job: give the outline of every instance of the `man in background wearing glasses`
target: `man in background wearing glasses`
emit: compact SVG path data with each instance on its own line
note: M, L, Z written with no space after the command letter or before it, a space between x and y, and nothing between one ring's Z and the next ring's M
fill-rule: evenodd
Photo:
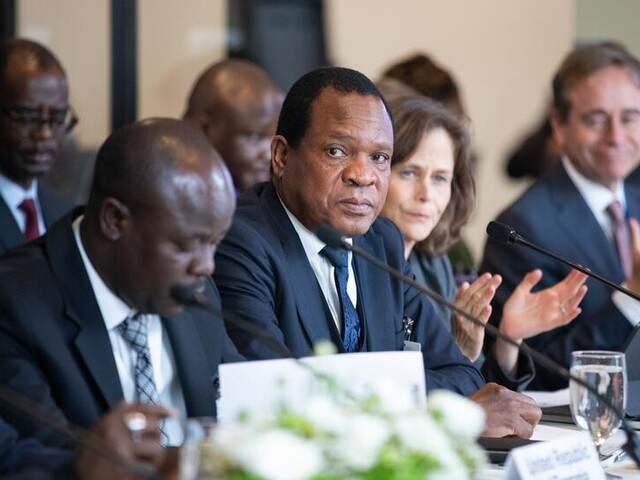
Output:
M0 41L0 253L42 235L50 224L59 218L73 205L38 182L38 178L50 171L55 162L63 140L77 122L68 101L68 86L65 72L60 63L50 51L38 43L23 39L8 39Z

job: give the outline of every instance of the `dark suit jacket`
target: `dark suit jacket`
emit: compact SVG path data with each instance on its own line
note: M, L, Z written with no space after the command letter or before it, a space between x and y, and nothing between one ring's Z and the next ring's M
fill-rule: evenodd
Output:
M45 447L35 439L19 439L17 433L11 426L0 419L0 478L6 479L11 478L55 478L45 473L57 472L56 478L69 478L59 470L66 469L73 459L73 453L67 450L58 449Z
M563 257L571 259L616 282L623 282L624 276L615 247L602 230L585 201L568 176L561 162L549 171L496 219L512 226L525 238ZM568 325L528 339L526 343L565 366L570 366L571 351L585 349L618 350L633 327L611 301L612 289L591 279L586 282L589 289L581 305L582 313ZM492 321L501 318L503 306L515 287L527 272L539 267L544 274L538 289L548 287L560 281L569 273L570 269L561 263L522 246L507 246L488 239L481 270L501 274L504 280L494 299ZM566 387L566 381L540 367L530 388L548 390ZM640 219L640 192L626 184L625 189L629 215ZM485 348L492 348L492 343L486 341Z
M48 233L36 241L9 252L0 260L0 382L31 398L56 414L84 427L90 427L106 412L124 398L109 338L71 229L75 211L52 226ZM172 318L163 318L163 325L169 337L176 365L176 372L181 383L188 416L215 416L215 390L212 383L217 376L217 367L221 362L240 359L224 329L220 315L215 316L202 309L188 308ZM61 438L37 422L14 420L0 405L0 416L13 423L22 436L37 436L49 445L67 445ZM219 310L219 297L212 282L208 282L205 294L210 302Z
M47 229L73 207L72 203L49 188L40 184L38 187L38 195L44 219L45 225ZM19 228L9 208L2 197L0 195L0 255L8 250L25 242L24 234Z
M312 355L314 344L321 340L331 340L340 352L344 352L340 336L300 240L271 184L259 184L239 197L236 215L231 229L218 249L214 277L221 295L223 308L257 324L298 356ZM441 320L435 317L432 304L417 292L366 261L355 257L354 267L358 288L358 307L364 335L363 351L394 351L403 349L403 316L407 315L417 321L413 336L422 342L428 388L447 388L468 395L484 383L481 375L460 352ZM387 219L378 219L365 235L354 238L354 243L406 273L411 271L403 256L403 243L398 229ZM274 358L279 356L254 337L230 328L229 333L241 354L253 359Z

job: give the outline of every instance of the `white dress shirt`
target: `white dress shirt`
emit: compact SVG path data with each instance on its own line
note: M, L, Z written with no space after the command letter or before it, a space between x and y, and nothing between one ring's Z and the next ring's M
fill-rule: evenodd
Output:
M319 254L326 244L319 239L316 235L305 227L286 207L282 201L281 202L299 237L312 268L326 300L334 320L339 332L342 333L342 312L339 295L335 281L334 276L335 269L328 259ZM348 272L347 293L353 304L357 309L357 287L352 264L352 253L348 251ZM346 239L350 244L353 239Z
M135 367L137 355L120 333L117 327L127 318L134 315L138 312L128 306L108 288L91 263L82 244L79 230L83 216L79 216L73 223L73 232L99 308L107 328L124 397L127 402L135 402ZM147 314L147 334L154 381L159 399L159 404L176 409L183 418L187 415L182 389L176 373L175 362L170 342L159 315ZM181 444L183 439L182 429L177 421L165 421L164 430L168 438L168 444L176 446Z
M626 213L626 197L624 191L624 184L621 180L613 191L606 187L587 178L580 173L576 169L566 157L562 157L562 161L563 165L568 175L582 196L610 242L614 245L613 234L613 223L611 218L607 211L607 207L614 201L619 201ZM634 326L640 321L640 303L624 294L616 291L612 295L612 301L629 322Z
M21 232L25 233L26 223L26 215L19 207L22 202L26 199L33 199L35 204L38 218L38 226L40 235L45 234L46 228L41 207L37 193L37 180L33 180L30 188L26 190L0 173L0 194L11 212Z

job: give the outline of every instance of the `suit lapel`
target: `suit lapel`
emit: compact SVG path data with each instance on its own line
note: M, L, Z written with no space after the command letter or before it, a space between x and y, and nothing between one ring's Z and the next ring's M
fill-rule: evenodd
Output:
M628 216L633 218L640 219L640 191L632 186L625 184L625 193L627 204Z
M0 195L0 246L5 247L0 249L0 251L3 251L25 242L24 234L20 230L9 208L2 197Z
M209 363L196 327L194 319L187 309L180 314L167 319L163 319L163 325L167 332L171 344L178 377L181 383L187 414L190 417L215 415L215 404L214 391L212 384L214 380L207 368ZM222 357L222 352L208 352L211 357L218 358ZM208 345L207 348L217 348L219 345Z
M70 209L71 205L61 197L54 193L39 182L38 187L38 195L39 201L42 211L44 222L47 228L64 215Z
M606 236L586 202L573 183L561 165L556 175L551 176L551 197L557 213L559 226L578 253L572 258L589 258L589 264L585 266L612 278L623 278L623 272L615 248ZM589 241L584 241L585 236L589 237Z
M393 329L394 323L384 316L389 309L387 304L388 298L377 293L389 291L388 276L379 268L361 257L355 256L354 267L358 288L358 298L359 310L362 316L361 320L366 336L366 351L382 351L395 349L395 333ZM386 259L383 242L379 235L370 232L365 235L354 239L356 245L382 260Z
M46 237L46 248L53 272L59 283L64 302L65 317L77 327L77 334L71 340L71 349L75 348L78 355L87 368L103 399L109 407L115 406L123 397L121 385L114 359L108 333L94 295L87 273L76 245L71 226L72 221L81 212L77 210L52 226Z
M331 340L343 352L342 341L332 318L321 289L302 245L297 234L276 194L274 187L270 184L265 187L264 200L266 202L265 211L270 212L272 222L282 245L290 285L294 287L291 293L294 297L300 323L305 334L311 351L316 343L321 340ZM324 312L323 316L318 312Z

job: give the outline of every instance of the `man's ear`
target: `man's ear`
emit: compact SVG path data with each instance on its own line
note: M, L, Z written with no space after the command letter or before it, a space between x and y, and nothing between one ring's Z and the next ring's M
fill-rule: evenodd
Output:
M184 114L183 121L192 125L199 129L204 131L204 130L208 125L208 115L202 111L197 111L199 112Z
M561 150L564 149L566 133L565 134L567 121L562 119L559 114L556 108L552 108L549 115L549 118L552 130L552 135L554 140Z
M277 135L272 139L271 146L271 153L273 176L277 178L281 178L283 174L287 163L288 155L290 148L286 139L286 138L281 135Z
M128 207L118 200L112 197L107 197L101 202L99 218L102 235L109 240L116 241L122 237L123 232L131 222L131 213Z

